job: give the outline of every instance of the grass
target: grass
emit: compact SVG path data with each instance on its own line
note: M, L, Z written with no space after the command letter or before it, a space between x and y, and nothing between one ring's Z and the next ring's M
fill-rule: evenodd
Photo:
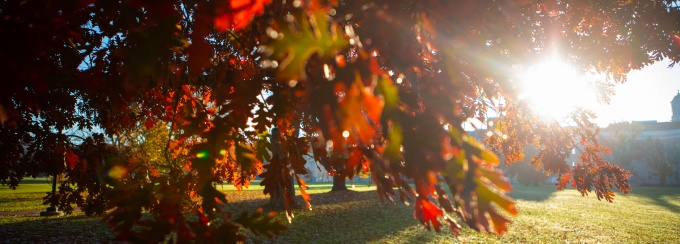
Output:
M47 192L51 191L51 185L48 184L45 178L38 178L34 179L25 179L16 190L10 189L7 185L3 186L0 186L0 212L17 211L26 211L42 209L43 210L47 207L42 204L42 199Z
M502 243L551 243L555 242L600 243L669 243L678 242L678 233L680 233L680 188L661 188L635 187L635 192L628 195L618 195L613 204L597 200L595 196L583 197L575 190L556 191L550 186L535 187L525 186L515 186L515 193L511 194L517 201L520 215L514 218L509 232L500 238L478 233L467 228L461 235L461 240L465 242ZM430 234L414 225L380 239L376 242L392 243L401 238L405 242L452 242L450 235Z
M469 243L553 243L557 242L600 243L677 243L680 230L680 188L636 187L630 195L617 195L613 204L597 200L595 196L583 197L575 190L555 191L552 186L517 186L511 196L517 200L520 215L514 218L509 232L500 237L479 233L465 227L458 241ZM413 217L413 208L404 205L381 202L374 191L375 187L367 187L365 183L357 184L353 191L330 193L331 183L310 183L313 211L299 208L294 211L295 217L284 235L271 240L249 235L251 242L302 243L421 243L426 242L433 243L452 242L457 241L448 230L438 233L425 230ZM36 182L35 186L27 183L21 192L13 192L5 187L0 188L0 242L29 242L42 241L43 234L63 233L48 240L64 242L111 242L114 236L95 218L86 217L79 213L66 217L39 217L21 210L43 210L45 206L33 204L40 201L45 191L50 189L47 184ZM236 214L246 210L253 210L266 203L267 199L263 195L257 181L248 189L238 193L230 186L224 186L230 202L227 208ZM282 213L278 216L283 220L286 216Z

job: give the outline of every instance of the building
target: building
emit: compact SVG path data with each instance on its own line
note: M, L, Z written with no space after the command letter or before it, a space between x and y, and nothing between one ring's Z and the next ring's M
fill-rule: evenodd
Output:
M633 176L629 179L632 185L656 185L660 184L673 185L680 185L680 91L671 101L672 115L671 122L641 121L625 122L612 124L602 131L601 137L603 141L615 150L610 160L633 173ZM667 175L664 180L658 171L649 166L647 162L649 154L658 154L657 152L651 151L646 151L638 146L653 140L658 140L663 147L663 156L670 165L667 169Z
M303 157L306 161L305 167L309 173L302 176L305 181L310 182L332 182L333 178L320 163L316 162L312 156L308 155L304 155ZM367 183L372 180L369 175L364 174L359 174L348 181L354 183Z

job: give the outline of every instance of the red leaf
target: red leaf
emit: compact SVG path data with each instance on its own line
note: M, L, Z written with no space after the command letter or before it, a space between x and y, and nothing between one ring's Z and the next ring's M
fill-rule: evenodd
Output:
M203 213L200 209L197 209L196 212L199 218L199 223L204 226L206 226L209 222L209 220Z
M671 37L675 43L676 44L680 47L680 35L678 34L671 34Z
M255 15L263 14L265 6L271 3L271 0L231 0L224 3L216 9L217 16L214 20L214 24L217 29L224 32L230 29L237 31L243 29L251 22Z
M429 231L432 226L438 233L440 230L441 224L437 218L440 216L443 216L443 212L436 205L432 203L428 200L422 197L418 197L415 202L415 206L414 217L420 221Z
M209 66L211 59L213 55L213 50L212 46L204 40L198 39L192 45L187 48L188 58L188 69L189 73L193 75L197 75L201 73L205 67Z
M70 150L66 153L65 158L66 156L66 162L67 162L70 169L73 169L78 162L79 160L78 156L73 152Z
M145 128L148 130L155 126L157 123L157 121L155 119L151 118L147 118L145 122Z

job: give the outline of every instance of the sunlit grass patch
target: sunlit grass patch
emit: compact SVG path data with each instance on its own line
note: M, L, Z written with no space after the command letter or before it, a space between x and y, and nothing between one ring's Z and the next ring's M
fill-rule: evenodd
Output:
M14 190L10 189L7 185L3 186L0 186L0 212L13 211L27 211L32 210L45 209L45 207L42 203L43 199L47 192L51 191L51 185L48 184L46 178L38 178L34 179L26 179Z
M676 242L680 231L680 188L652 188L638 187L629 195L617 195L613 203L598 201L595 196L583 197L575 190L555 191L552 186L515 186L515 193L510 194L517 199L520 215L514 218L509 232L501 237L497 237L478 233L466 227L461 236L460 241L475 243L506 243L510 242L527 243L574 243L669 243ZM452 235L431 234L415 223L406 229L377 241L383 243L433 242L437 243L453 241Z
M40 178L34 178L36 179L30 178L24 179L15 190L11 189L8 185L0 185L0 196L5 194L28 193L41 193L41 194L52 190L51 186L45 177Z
M44 209L46 206L43 205L43 198L45 195L45 193L13 193L7 194L5 193L0 195L0 212L11 211L24 211L40 209Z

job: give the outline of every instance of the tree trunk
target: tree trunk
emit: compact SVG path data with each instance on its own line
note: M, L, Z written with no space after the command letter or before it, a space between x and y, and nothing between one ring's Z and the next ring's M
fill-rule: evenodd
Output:
M660 184L661 186L665 186L666 182L666 176L665 172L661 172L663 173L659 174L660 180Z
M271 208L273 210L281 210L285 209L284 189L282 185L278 185L279 190L275 192L271 192L269 202L267 203L267 207ZM295 197L295 182L294 184L295 178L292 176L289 177L290 184L289 189L288 191L293 198ZM294 205L289 207L295 207L296 205L297 204L292 204Z
M331 190L332 191L339 191L348 190L347 186L346 185L346 181L344 176L340 174L335 174L333 177L333 186Z
M288 167L283 164L284 158L284 152L281 147L281 135L279 129L275 126L271 131L271 143L274 148L272 154L272 158L278 158L279 167ZM282 184L278 184L278 191L274 191L270 192L270 199L266 206L275 210L280 210L285 209L285 201L284 188ZM295 193L295 172L290 168L290 174L288 178L289 183L288 192L293 199L293 202L291 208L296 206L294 201Z

